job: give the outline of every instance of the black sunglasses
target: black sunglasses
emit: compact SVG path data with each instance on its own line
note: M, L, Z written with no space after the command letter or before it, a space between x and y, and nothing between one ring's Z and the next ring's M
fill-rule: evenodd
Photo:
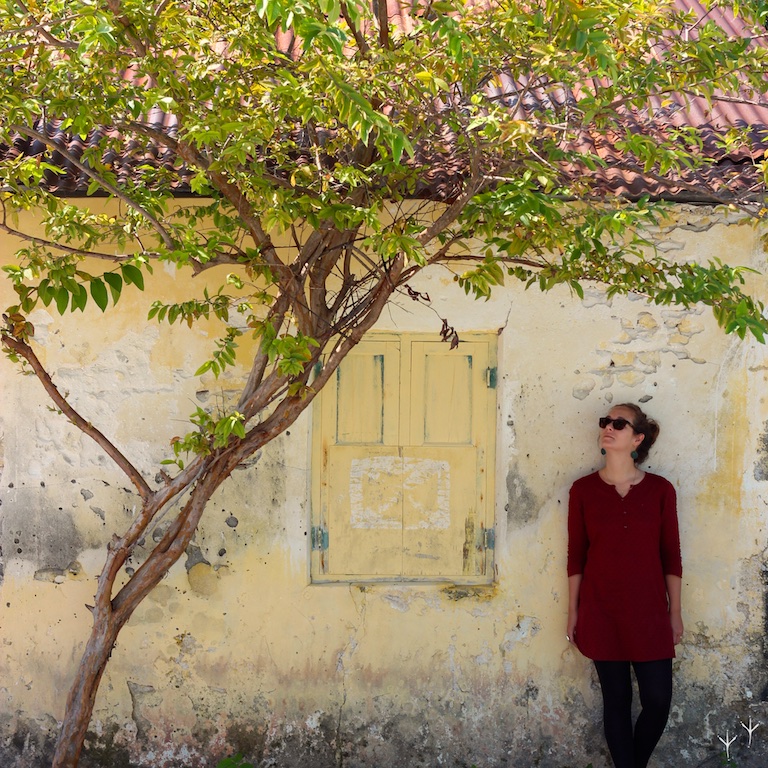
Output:
M614 429L619 431L623 430L626 426L630 426L633 431L637 431L632 423L628 420L622 417L614 418L608 416L599 418L599 425L602 430L612 423Z

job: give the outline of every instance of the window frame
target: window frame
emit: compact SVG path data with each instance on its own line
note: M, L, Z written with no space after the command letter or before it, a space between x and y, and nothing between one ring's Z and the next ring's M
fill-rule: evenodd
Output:
M472 370L471 419L480 419L482 423L474 425L471 446L477 452L474 498L474 505L463 518L462 572L420 573L372 573L345 572L343 568L333 567L333 542L338 533L331 525L328 500L332 455L337 447L341 456L345 443L337 443L338 415L335 411L340 372L336 372L313 403L311 448L311 515L309 576L311 583L444 583L481 586L492 584L495 577L494 551L495 545L495 464L497 433L496 422L497 405L496 386L497 346L498 334L494 332L462 333L458 349L454 351L435 334L413 333L370 332L350 355L369 349L389 349L389 366L385 361L383 377L391 401L393 380L397 381L397 422L389 415L382 413L381 443L349 442L376 463L376 456L393 456L395 447L409 467L417 466L432 452L432 462L441 460L434 455L451 453L452 444L430 444L423 448L414 446L409 422L414 418L412 391L422 379L414 379L414 361L424 361L431 350L462 355L462 345L472 360L468 365ZM397 361L394 372L390 370L392 350L397 348ZM482 364L479 370L473 362L480 357ZM463 469L457 464L454 477Z

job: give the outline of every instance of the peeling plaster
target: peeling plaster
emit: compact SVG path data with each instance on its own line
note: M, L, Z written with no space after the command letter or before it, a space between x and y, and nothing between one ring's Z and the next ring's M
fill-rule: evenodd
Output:
M150 685L144 685L128 680L127 685L130 694L132 705L131 717L136 727L136 734L139 739L146 739L152 728L151 721L142 715L142 712L149 708L157 707L159 703L159 697L154 687Z
M528 616L518 616L516 626L505 633L503 641L500 646L500 650L505 654L514 651L515 647L519 644L529 645L531 641L541 630L541 624L538 619Z
M671 726L657 753L659 768L715 762L721 749L716 737L751 716L768 721L768 587L765 530L768 502L768 400L765 395L766 352L755 344L745 354L721 335L707 312L671 310L589 289L583 302L557 288L542 299L509 286L470 311L446 281L440 313L477 330L505 327L499 338L499 410L496 497L496 579L487 587L442 583L310 585L308 548L310 415L263 451L216 494L188 551L136 613L117 643L100 694L82 768L204 768L237 751L255 765L328 767L494 765L516 768L608 765L600 727L600 696L591 666L563 640L566 600L564 525L568 485L596 463L593 420L609 402L648 401L663 430L651 462L678 487L685 566L684 609L688 632L675 662L676 688ZM0 653L0 766L26 768L48 763L75 652L90 627L89 602L110 533L131 519L137 500L103 456L83 443L64 420L49 419L42 398L31 397L3 368L1 384L10 404L0 416L0 601L3 612ZM145 336L135 325L141 307L111 341L103 318L68 358L56 318L41 318L36 339L95 424L108 424L142 469L156 465L140 419L151 411L154 431L171 436L198 402L214 408L234 397L234 378L185 379L181 364L210 350L209 336L153 327ZM683 208L675 228L663 230L663 246L683 258L716 256L730 239L721 217ZM433 320L409 308L383 318L393 329L431 330ZM128 567L137 568L147 550L140 541ZM758 731L758 750L739 759L758 759L768 739ZM163 521L147 538L158 539L168 523ZM117 387L109 367L120 366Z
M586 399L595 387L597 382L592 378L582 378L578 383L574 385L572 391L573 397L579 400L583 400Z

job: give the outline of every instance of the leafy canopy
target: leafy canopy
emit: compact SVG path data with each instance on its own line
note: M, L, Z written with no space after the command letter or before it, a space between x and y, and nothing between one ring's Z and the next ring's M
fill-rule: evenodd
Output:
M733 38L716 20L728 3L717 3L700 19L668 0L472 0L425 0L410 5L381 0L0 0L0 230L20 244L14 259L2 267L18 296L0 326L3 348L34 371L58 410L109 455L134 486L142 502L124 533L111 539L94 599L93 629L72 687L53 763L56 768L76 768L103 669L119 632L134 610L190 544L209 499L234 468L293 423L398 291L427 302L408 282L424 268L442 263L469 295L484 299L508 278L545 291L563 283L580 296L585 283L603 283L611 294L639 293L660 304L709 305L726 331L763 338L767 328L760 304L744 293L745 270L725 263L676 262L655 251L647 233L663 221L664 205L616 196L616 178L664 198L671 193L728 207L748 220L763 218L767 169L763 161L744 162L736 174L724 174L716 161L723 155L753 157L754 138L745 127L705 133L674 113L742 100L759 109L766 88L765 3L732 2L745 32ZM60 392L35 352L31 312L41 306L91 322L85 308L111 312L127 291L141 291L155 264L160 282L169 267L209 275L179 302L155 301L149 320L193 325L217 317L225 330L197 372L218 374L238 362L248 371L237 398L215 414L200 408L191 417L192 431L173 440L173 478L161 468L153 484ZM115 581L138 547L146 557L134 573ZM161 518L168 523L155 547L147 531ZM444 318L440 333L455 344L457 335Z
M175 304L155 303L149 317L169 323L238 316L198 371L218 374L238 358L238 337L247 332L259 340L256 386L270 382L255 408L241 408L231 428L238 434L259 409L284 397L307 396L311 372L332 339L350 340L331 361L331 369L377 316L387 298L427 265L444 262L467 293L483 298L510 276L545 291L564 283L581 296L585 282L606 284L610 294L641 293L656 303L709 304L725 331L764 337L763 306L742 292L745 270L722 263L673 262L656 252L643 232L659 223L664 210L645 199L626 201L610 187L608 169L659 194L684 192L759 219L764 215L765 164L751 166L748 185L716 175L716 155L748 149L754 137L735 127L714 137L715 152L689 124L677 127L664 115L695 102L713 106L723 99L757 102L766 89L766 50L749 37L766 16L765 3L733 3L745 34L732 39L714 16L699 19L664 0L580 3L575 0L488 3L436 0L393 14L394 4L339 0L158 0L7 0L0 7L0 144L0 229L23 240L14 263L3 267L19 298L6 312L5 339L26 344L34 331L26 317L39 303L64 313L84 310L90 302L107 312L128 288L143 290L144 273L161 261L198 272L222 265L228 270L219 287ZM45 235L25 232L15 214L36 210ZM99 196L121 203L105 214ZM80 198L61 194L74 186Z

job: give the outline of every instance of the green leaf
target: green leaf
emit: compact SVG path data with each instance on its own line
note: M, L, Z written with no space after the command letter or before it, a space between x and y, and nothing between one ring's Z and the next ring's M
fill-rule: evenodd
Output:
M133 284L140 290L144 291L144 280L142 272L136 267L130 264L122 264L120 267L121 272L126 284Z
M38 286L38 294L45 307L49 306L55 295L55 291L50 287L50 279L46 278L42 280Z
M108 291L106 286L102 280L98 279L93 279L90 284L90 290L92 298L101 311L104 312L108 304Z
M87 304L88 296L88 292L82 284L78 283L75 285L71 295L71 308L74 312L76 308L82 312Z
M123 279L119 274L112 272L114 273L105 273L103 276L104 281L108 284L112 295L113 304L117 303L120 297L123 285Z
M70 293L63 287L59 287L55 293L55 300L58 312L62 316L67 310L69 305Z

